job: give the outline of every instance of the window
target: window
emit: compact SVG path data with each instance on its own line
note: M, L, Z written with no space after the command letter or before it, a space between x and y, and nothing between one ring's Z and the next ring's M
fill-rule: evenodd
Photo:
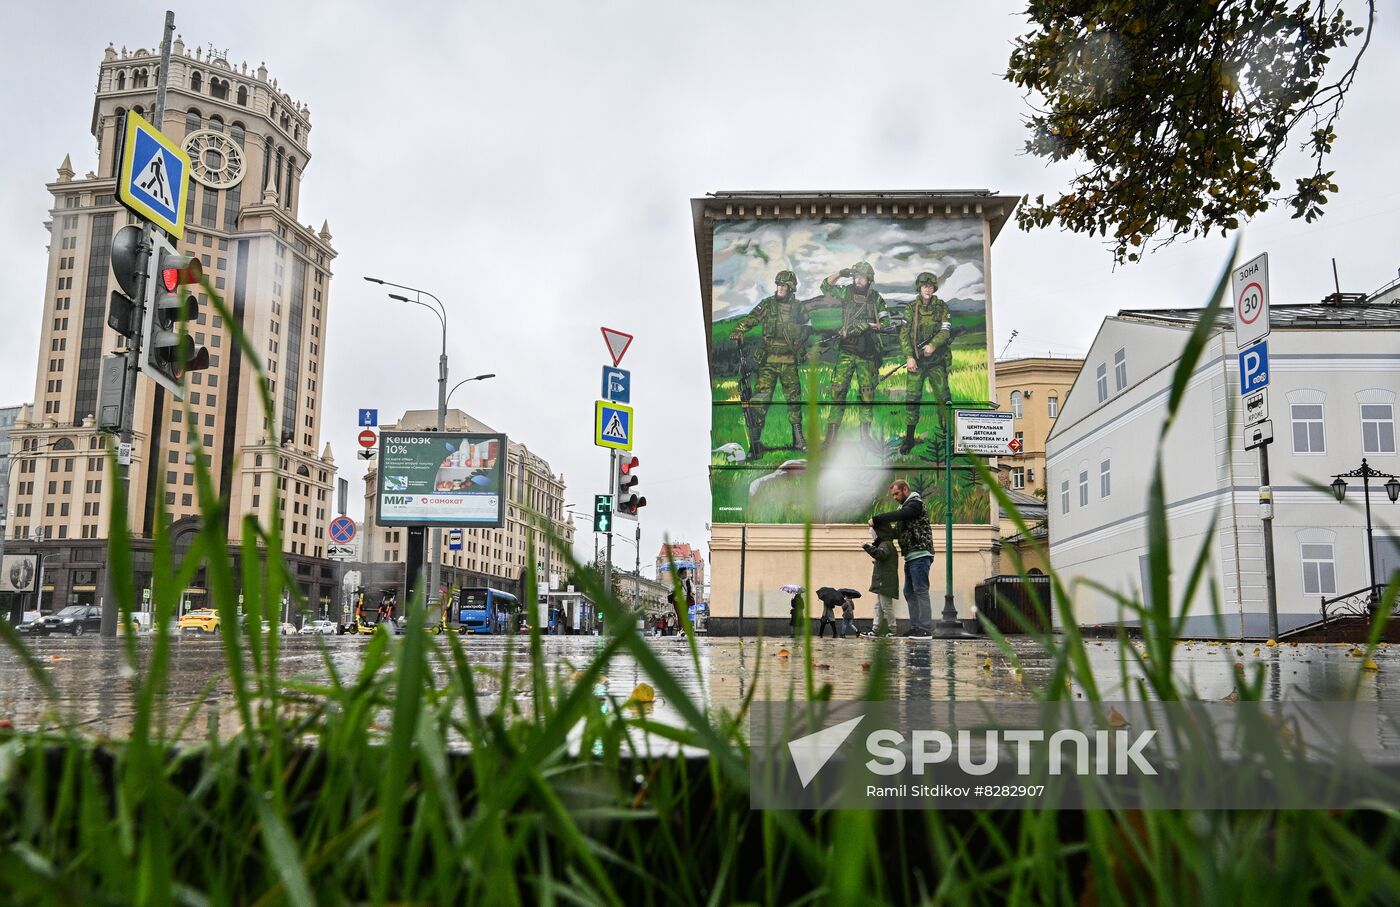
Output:
M1015 440L1019 443L1019 455L1025 453L1025 448L1024 431L1018 431L1014 433Z
M1089 499L1089 474L1087 464L1082 464L1079 474L1079 506L1083 507L1088 505Z
M1011 392L1010 399L1010 404L1014 419L1019 419L1023 417L1023 394L1018 390Z
M1100 494L1101 498L1106 498L1110 497L1111 491L1111 459L1106 458L1101 461L1099 470L1100 480Z
M1304 590L1305 594L1335 594L1335 565L1332 544L1314 543L1302 543L1301 548L1301 559Z
M1315 402L1294 402L1294 398L1306 394L1320 394L1320 392L1302 392L1296 391L1290 394L1290 412L1292 425L1293 451L1297 454L1325 454L1325 437L1323 417L1324 407L1320 399Z
M1374 454L1396 454L1394 418L1394 396L1392 392L1380 389L1361 391L1357 396L1360 408L1363 448L1363 453Z
M1017 489L1025 489L1025 469L1022 467L1013 467L1011 470L1011 476L1012 488Z
M1126 356L1125 349L1119 349L1115 354L1114 358L1115 380L1116 390L1121 391L1125 389L1127 385Z
M1097 391L1099 404L1107 401L1108 395L1107 368L1105 364L1101 363L1097 366L1096 375Z
M193 72L190 77L190 89L195 92L198 92L202 91L202 75L198 72Z

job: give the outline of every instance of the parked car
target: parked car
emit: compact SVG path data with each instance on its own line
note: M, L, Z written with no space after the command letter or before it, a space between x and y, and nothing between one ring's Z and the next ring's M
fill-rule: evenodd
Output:
M282 635L294 635L298 633L298 631L294 624L287 622L282 622L280 625L280 631Z
M55 614L22 624L17 628L17 632L22 635L46 636L57 633L64 633L79 637L86 633L99 633L101 626L101 608L94 605L69 605Z
M300 629L299 633L302 635L332 635L336 634L338 629L336 624L332 621L324 619L317 619L309 622Z
M212 609L195 609L179 617L178 628L182 634L197 633L218 634L220 629L220 620L218 612Z

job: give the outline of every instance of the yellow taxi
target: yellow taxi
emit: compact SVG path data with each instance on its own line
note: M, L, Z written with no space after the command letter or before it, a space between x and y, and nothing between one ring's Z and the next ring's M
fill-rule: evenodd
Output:
M219 633L220 621L218 612L212 609L195 609L181 616L178 622L178 629L182 634L196 632L215 634Z

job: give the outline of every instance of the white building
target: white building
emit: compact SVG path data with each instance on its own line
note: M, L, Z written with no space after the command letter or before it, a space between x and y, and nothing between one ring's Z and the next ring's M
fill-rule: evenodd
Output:
M1269 353L1268 405L1275 439L1269 450L1277 603L1282 631L1318 620L1322 600L1369 586L1365 523L1360 479L1350 479L1346 503L1339 503L1324 486L1363 462L1385 473L1400 473L1395 424L1396 397L1400 390L1400 306L1353 303L1273 306ZM1074 613L1080 625L1131 620L1109 593L1092 588L1091 582L1140 601L1146 584L1148 494L1174 371L1200 310L1123 311L1104 321L1047 442L1050 563L1072 593ZM1215 587L1226 636L1267 635L1264 529L1260 516L1258 451L1244 451L1238 356L1230 308L1221 311L1161 451L1173 569L1171 579L1173 613L1179 613L1191 566L1211 523L1215 526L1205 581L1189 605L1186 635L1213 635L1216 624L1210 589ZM1378 583L1400 568L1400 509L1374 481L1371 494Z

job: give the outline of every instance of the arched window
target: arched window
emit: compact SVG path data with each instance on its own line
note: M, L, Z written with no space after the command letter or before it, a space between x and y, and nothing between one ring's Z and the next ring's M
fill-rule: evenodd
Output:
M283 199L284 207L290 209L292 200L293 186L293 182L296 165L296 157L289 157L286 175L285 192Z
M229 81L211 77L210 84L210 91L212 96L218 99L227 100L229 95Z
M233 121L229 127L229 134L232 140L241 148L244 146L245 134L245 125L238 121Z
M1050 418L1057 418L1059 406L1059 400L1057 394L1052 394L1048 396L1047 405L1047 413Z
M241 106L248 106L248 92L246 86L240 85L237 91L237 103Z
M261 467L263 464L263 456L260 454L255 454L255 467Z
M224 122L222 118L216 114L210 116L208 123L208 128L215 131L222 132L224 131Z
M1018 390L1014 390L1010 395L1010 405L1013 416L1013 418L1018 419L1022 418L1023 414L1023 394Z
M272 139L270 137L265 140L264 149L264 155L261 185L258 187L260 191L268 185L270 169L272 163L273 153Z
M90 437L89 449L95 450L100 447L100 436L95 434Z
M301 477L305 477L309 478L310 472L308 468L304 463L297 468L297 475Z
M115 121L115 139L113 147L113 153L110 160L110 176L116 176L119 163L122 154L125 137L125 121L126 111L119 107L114 111Z
M201 116L200 111L194 108L187 109L185 124L186 135L193 133L201 128Z
M65 436L60 438L52 445L54 450L61 451L69 451L75 449L75 445L71 438Z
M126 77L125 72L118 72L116 86L116 90L123 91L126 89Z
M148 87L148 70L144 69L136 69L133 74L133 88L144 88Z
M276 151L275 176L272 186L276 189L280 188L282 181L284 157L284 149L280 147Z
M195 92L201 92L203 85L202 75L198 72L193 72L190 76L190 89Z

